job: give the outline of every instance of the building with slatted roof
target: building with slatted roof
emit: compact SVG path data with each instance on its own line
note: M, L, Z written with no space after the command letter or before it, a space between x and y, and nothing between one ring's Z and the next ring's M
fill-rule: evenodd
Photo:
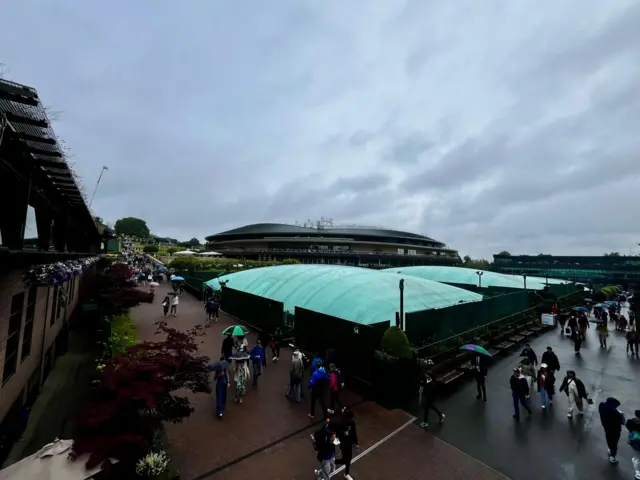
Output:
M63 146L58 141L36 90L30 87L0 79L0 383L0 465L5 458L14 441L20 436L26 409L33 403L56 359L66 350L70 321L79 303L85 280L95 272L95 261L100 250L103 235L86 202L80 186L68 164ZM66 269L67 275L57 277L56 283L46 274L36 275L32 272L53 272L53 265ZM27 218L34 218L35 228L29 231Z

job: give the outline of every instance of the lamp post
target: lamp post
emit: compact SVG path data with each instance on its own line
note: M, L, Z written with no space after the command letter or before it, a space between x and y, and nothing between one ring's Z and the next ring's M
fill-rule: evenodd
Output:
M399 282L400 304L400 319L401 329L403 330L405 329L404 314L404 279L400 279Z
M476 273L478 276L478 288L480 288L482 287L481 283L481 279L484 272L482 271L476 271Z
M524 289L526 292L527 288L527 285L526 281L527 277L527 274L522 274L524 281Z

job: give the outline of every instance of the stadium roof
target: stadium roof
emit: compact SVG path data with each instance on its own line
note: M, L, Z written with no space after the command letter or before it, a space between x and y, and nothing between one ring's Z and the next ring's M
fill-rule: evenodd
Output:
M543 284L547 284L547 283L551 285L556 284L563 284L572 283L572 281L559 279L542 277L538 276L527 276L527 287L530 280L532 280ZM504 275L518 279L518 281L523 280L522 275L512 274L502 274Z
M219 280L228 280L228 287L274 300L283 302L285 310L292 311L297 306L362 324L372 324L388 320L394 322L395 312L399 310L399 297L398 276L370 269L332 265L302 265L288 265L250 269L222 276L206 283L216 290L220 288ZM466 290L427 280L407 277L405 281L404 300L404 312L444 308L463 302L474 302L482 300L483 296Z
M306 227L297 225L292 225L273 223L260 223L258 224L251 224L206 237L206 240L215 242L218 237L241 235L284 235L299 236L324 234L334 236L351 236L355 235L366 236L389 237L397 237L441 243L429 237L413 233L387 229L352 227L341 227L319 228Z
M450 283L462 285L478 285L479 281L477 270L473 269L458 267L436 266L416 266L412 267L405 267L385 269L384 272L394 272L408 276L412 276L437 282ZM497 287L519 289L524 289L524 278L520 276L507 275L489 271L483 271L481 281L482 287ZM541 290L545 287L544 283L534 280L530 277L527 277L527 288L533 290Z
M76 212L75 217L82 220L89 227L92 223L97 235L97 227L73 175L66 161L64 152L59 144L35 89L0 78L0 125L4 122L7 134L3 140L18 145L25 156L21 161L29 161L35 168L35 175L31 183L33 189L45 199L66 212ZM16 166L22 169L25 165L12 165L11 159L5 158L9 168L17 174Z

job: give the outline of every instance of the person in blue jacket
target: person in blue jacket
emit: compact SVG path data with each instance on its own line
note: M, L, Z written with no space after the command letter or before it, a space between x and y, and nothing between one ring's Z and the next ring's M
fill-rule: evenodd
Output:
M318 367L318 366L323 365L323 360L317 353L315 357L312 361L310 367L310 372L312 376L313 374Z
M319 401L322 411L323 416L327 414L325 398L325 394L329 381L329 377L325 369L321 360L317 365L315 370L312 369L313 372L309 382L309 388L311 392L311 400L309 416L310 419L315 418L315 409L316 401ZM313 360L316 362L317 358Z
M258 340L255 346L251 349L249 353L252 363L253 383L253 387L257 387L258 383L258 378L262 373L262 366L265 361L265 352L264 348L261 344L261 340Z

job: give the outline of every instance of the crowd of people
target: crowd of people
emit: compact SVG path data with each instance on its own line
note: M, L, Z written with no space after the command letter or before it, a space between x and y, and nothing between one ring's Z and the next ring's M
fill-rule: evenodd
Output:
M520 353L521 361L513 370L509 380L513 409L513 418L519 422L522 409L532 416L534 407L534 396L538 396L540 410L544 412L553 405L556 394L556 375L561 369L560 362L552 347L548 345L540 359L529 343ZM618 463L617 452L623 426L627 429L627 440L632 449L632 462L636 479L640 480L640 410L635 410L633 417L626 419L624 414L619 410L620 401L612 396L599 404L598 409L608 448L608 461L613 464ZM607 320L616 322L617 329L624 333L627 341L627 353L638 356L638 334L633 313L629 310L629 322L620 321L624 318L621 312L624 302L619 302L606 311L601 310L592 322L596 323L601 347L607 348L606 338L602 334L602 325L607 325ZM574 370L567 370L557 391L566 395L567 418L572 419L575 413L582 417L585 412L585 405L594 403L586 386ZM577 311L566 314L556 311L557 315L564 317L560 320L561 335L566 335L573 341L576 354L579 354L582 343L586 340L590 322L588 312ZM438 393L437 378L428 366L421 380L419 394L424 416L420 426L427 429L429 422L429 413L433 410L442 424L446 415L435 405ZM478 352L471 362L477 389L476 399L487 401L486 381L489 357Z
M317 478L328 479L336 469L336 465L344 465L345 479L351 480L350 467L354 449L358 449L358 444L354 414L346 408L341 399L344 382L342 373L336 362L336 356L329 351L323 357L318 354L309 362L307 357L298 350L293 350L289 372L289 380L285 394L286 398L301 404L305 389L309 394L309 420L315 419L318 405L324 422L312 437L315 450L320 466L314 472ZM228 395L233 386L233 401L241 405L248 392L249 381L254 389L258 388L260 378L264 375L268 354L263 345L269 345L271 352L271 362L276 363L280 358L280 349L283 339L281 329L276 329L271 335L262 334L251 346L245 334L235 335L231 332L224 337L221 349L220 362L224 362L224 368L215 371L214 377L216 404L216 416L222 420L226 408ZM309 381L304 389L303 385L307 369L309 370ZM341 458L336 460L335 455L338 444L340 446ZM216 300L210 297L207 302ZM327 368L325 360L330 361Z

